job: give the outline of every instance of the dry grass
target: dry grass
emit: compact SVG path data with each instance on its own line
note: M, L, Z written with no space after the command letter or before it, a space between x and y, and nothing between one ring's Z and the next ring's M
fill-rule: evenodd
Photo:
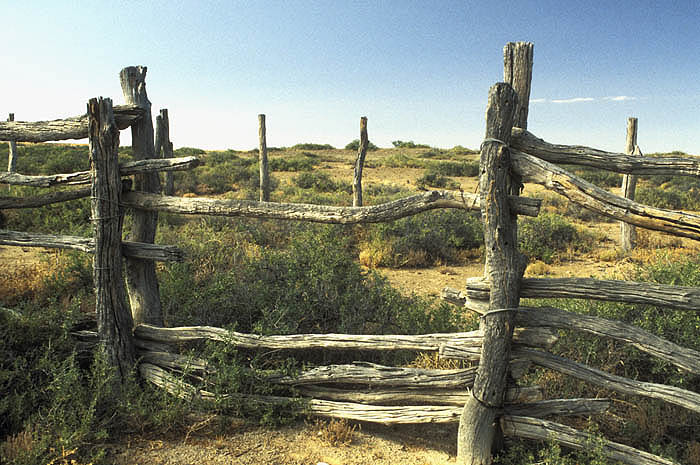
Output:
M0 457L2 457L9 462L11 462L30 452L34 446L34 440L31 432L26 430L7 437L4 442L0 444Z
M317 435L320 440L324 443L334 447L350 445L352 443L354 434L358 428L358 424L350 424L346 419L332 419L327 421L323 420L316 420L313 427L318 430Z

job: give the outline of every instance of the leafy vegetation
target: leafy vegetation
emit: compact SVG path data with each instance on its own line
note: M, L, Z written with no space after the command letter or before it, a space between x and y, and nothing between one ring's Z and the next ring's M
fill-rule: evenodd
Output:
M430 146L429 145L421 144L416 144L412 141L407 141L395 140L397 141L392 141L392 145L396 148L408 148L412 149L419 148L430 148Z
M349 143L343 148L346 150L352 150L356 151L359 150L360 143L360 139L355 139ZM368 141L368 151L375 151L379 149L380 148L370 141Z

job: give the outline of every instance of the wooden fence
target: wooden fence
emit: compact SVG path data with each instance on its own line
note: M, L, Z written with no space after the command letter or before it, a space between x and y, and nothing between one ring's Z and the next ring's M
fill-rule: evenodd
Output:
M128 67L120 73L126 106L113 106L110 99L91 99L85 115L49 122L0 122L0 140L39 142L80 138L89 138L91 171L38 177L9 172L0 176L0 183L46 187L85 184L91 187L29 197L0 199L0 208L29 208L89 196L92 200L93 238L84 238L0 230L0 244L75 249L94 254L94 274L97 302L98 332L76 332L76 336L88 344L101 343L115 366L125 373L139 360L138 371L145 378L181 397L212 399L214 394L190 385L180 375L186 371L204 377L212 370L206 362L171 352L167 343L207 339L250 349L340 350L344 349L433 351L443 358L478 361L478 367L446 370L388 367L369 363L323 366L307 370L294 377L270 374L270 382L295 386L309 399L308 410L314 415L384 423L459 422L458 463L490 463L492 444L498 431L509 436L560 441L568 447L583 448L589 435L541 418L553 415L591 415L604 412L611 403L605 399L542 399L542 389L514 385L533 363L626 394L647 395L700 413L700 394L688 390L623 378L547 353L556 340L556 328L573 329L626 342L683 370L700 375L700 354L624 323L547 308L520 307L519 298L584 298L655 305L684 310L700 310L700 289L644 283L582 279L522 279L527 260L517 250L517 215L538 215L540 201L519 196L521 182L537 182L585 208L632 225L700 240L700 215L645 206L598 188L554 164L580 165L629 174L666 174L696 176L700 168L700 159L691 157L654 158L611 153L585 147L553 145L526 131L533 58L531 43L509 43L504 50L504 81L489 89L486 133L481 149L480 194L448 191L430 191L380 205L362 206L361 174L366 148L366 118L361 120L361 141L355 172L353 207L161 196L157 172L189 169L200 163L196 157L159 159L159 154L172 155L166 112L159 115L155 138L145 86L146 67ZM318 334L270 336L237 333L210 327L164 328L154 262L183 260L182 252L175 246L153 244L158 211L199 215L238 216L344 224L389 221L437 208L481 210L484 226L486 259L484 277L469 279L464 290L444 289L443 298L482 315L480 330L463 333L414 335L370 335ZM603 443L607 456L628 463L667 464L671 461L612 442ZM118 164L118 130L131 128L135 162ZM121 241L124 207L133 209L132 242ZM265 119L260 115L260 158L266 157ZM273 404L288 400L280 397L248 396L247 401ZM261 169L261 185L265 186L266 173ZM121 178L134 175L133 184Z

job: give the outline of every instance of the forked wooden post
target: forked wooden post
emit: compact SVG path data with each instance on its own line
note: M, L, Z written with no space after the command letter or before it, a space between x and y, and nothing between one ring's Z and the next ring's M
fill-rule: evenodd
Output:
M637 146L637 134L638 122L637 118L629 117L627 124L626 147L626 154L632 154L641 155ZM623 251L628 252L635 248L636 242L636 231L635 226L621 221L621 247ZM623 175L621 188L622 191L621 196L634 201L637 179L637 175Z
M358 207L363 206L362 189L362 172L365 159L369 144L367 130L367 117L361 117L360 122L360 142L358 150L358 154L354 169L353 186L352 184L353 192L353 206Z
M126 262L126 281L134 324L145 323L159 326L163 326L163 320L159 289L154 262L150 260L128 258ZM131 126L133 154L136 160L156 158L154 143L154 134L151 113L151 103L148 99L145 85L146 67L139 66L124 68L120 73L121 86L127 104L136 105L145 111L140 120ZM130 240L148 243L153 243L155 238L158 216L157 212L134 210L133 223ZM160 182L157 172L134 175L134 190L153 193L160 193Z
M269 166L267 154L265 114L258 114L259 126L259 158L260 180L260 201L269 202L270 200L270 189Z
M9 149L8 158L8 172L12 173L16 171L17 151L16 141L12 140L8 142ZM9 113L7 121L10 122L14 121L14 113Z
M120 197L122 185L118 162L119 131L115 123L111 99L90 99L88 104L90 164L92 181L91 198L91 207L95 245L93 274L96 296L96 308L99 337L110 365L116 367L122 379L126 378L135 363L135 352L132 329L133 322L126 298L124 279L122 273L122 253L121 246L123 217L120 205Z
M517 215L509 208L508 194L518 195L521 181L511 175L509 145L513 125L526 128L534 46L530 43L507 43L504 49L504 78L508 83L499 83L490 88L486 118L486 136L481 150L480 173L480 195L485 244L485 277L491 285L489 310L482 318L480 326L484 336L480 361L471 395L466 402L460 420L458 436L458 464L491 464L492 451L496 437L502 433L497 430L496 416L503 405L507 384L508 364L516 310L519 304L519 287L528 260L517 249Z

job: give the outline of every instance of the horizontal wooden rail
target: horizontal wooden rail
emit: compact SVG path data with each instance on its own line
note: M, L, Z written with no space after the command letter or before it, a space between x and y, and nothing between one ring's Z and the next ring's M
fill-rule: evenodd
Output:
M121 200L125 206L140 209L184 214L235 217L240 216L247 217L343 224L373 223L390 221L417 214L425 211L442 208L452 208L470 210L479 210L480 206L478 195L464 192L440 191L434 190L378 205L359 207L346 207L303 204L264 202L246 200L199 198L184 198L137 192L124 193ZM541 202L537 199L530 199L522 197L511 197L511 206L518 215L537 216Z
M351 390L312 385L303 385L296 388L299 393L306 397L345 402L354 402L379 405L398 405L419 404L454 405L463 407L470 393L462 389L431 389L417 390L413 388L392 388L364 390L355 389ZM516 386L506 389L505 403L516 403L535 402L543 399L543 389L539 386Z
M13 140L17 142L43 142L73 139L82 139L88 137L88 119L87 114L70 118L49 121L27 122L22 121L0 122L0 140L5 141ZM135 105L122 105L113 107L116 123L119 129L125 129L143 116L143 110Z
M63 190L30 197L0 197L0 209L9 209L32 208L88 197L91 195L91 187L83 187L77 189Z
M677 286L653 283L612 280L601 280L590 278L524 278L521 282L521 298L575 298L649 305L673 308L683 310L700 311L700 288ZM467 280L467 296L472 299L488 301L489 297L489 284L482 280Z
M94 239L76 236L40 234L5 230L0 230L0 245L31 247L38 247L62 249L76 250L88 253L94 253L95 248ZM177 262L184 260L184 252L176 246L151 244L139 242L122 241L122 252L124 256L156 261Z
M555 440L567 447L578 450L585 450L592 444L600 444L603 454L613 461L626 463L632 465L676 465L676 462L621 444L599 438L588 433L582 432L568 426L553 422L534 418L530 416L504 415L500 420L501 429L505 436L547 441Z
M83 171L73 173L49 175L24 175L16 173L0 173L0 183L37 187L50 187L58 185L71 185L90 184L91 180L90 175L90 171ZM142 173L157 171L178 171L191 169L199 165L201 161L196 157L191 156L187 157L163 159L154 159L131 161L120 164L120 176L126 176Z
M658 399L700 413L700 394L694 392L671 386L635 380L611 374L549 353L527 348L518 348L513 351L513 356L526 358L538 365L608 389L626 394L643 396Z
M700 240L700 215L679 211L667 210L644 205L613 194L586 181L553 164L517 150L511 150L511 168L527 182L536 183L556 192L582 207L608 217L644 228L666 232L675 235Z
M310 415L323 417L338 418L387 424L453 423L458 421L463 407L430 405L418 406L382 406L314 399L302 399L302 406ZM557 399L548 401L535 402L527 404L509 405L513 411L535 417L554 415L589 415L602 413L609 407L606 399ZM205 400L212 400L216 397L213 393L199 389L157 366L147 363L140 363L139 368L140 374L149 381L165 389L172 394L185 399L199 398ZM231 393L224 396L238 398L247 402L270 405L287 404L295 399L289 397L244 395Z
M538 138L526 130L519 128L513 128L510 144L513 148L537 157L551 163L579 165L626 174L643 175L669 175L700 176L700 157L691 156L675 157L642 157L604 151L582 146L572 146L552 144Z
M343 334L305 334L270 336L241 333L220 328L205 326L166 328L142 324L135 327L134 333L136 338L166 343L193 341L206 339L220 341L238 347L250 349L312 349L395 350L438 351L444 345L458 346L462 348L472 348L474 353L478 353L483 339L479 331L456 333L441 333L417 335L365 335ZM523 345L548 348L556 342L556 337L551 331L538 328L519 328L514 331L514 341Z

